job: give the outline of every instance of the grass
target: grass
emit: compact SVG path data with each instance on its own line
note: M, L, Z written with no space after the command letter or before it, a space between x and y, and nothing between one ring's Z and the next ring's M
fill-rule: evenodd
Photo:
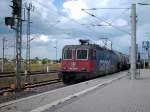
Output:
M32 73L34 71L41 71L46 72L47 70L47 65L49 69L49 71L54 70L59 70L60 68L60 63L56 63L58 64L47 64L49 65L45 64L31 64L31 69ZM31 82L33 83L37 82L50 80L58 78L58 75L56 74L50 74L46 75L36 76L31 77ZM5 87L10 87L11 84L15 84L15 80L16 82L15 78L8 78L4 79L0 79L0 88ZM14 65L11 63L5 63L4 68L4 72L14 72ZM25 65L22 65L22 71L24 71ZM24 81L24 78L21 80Z
M54 73L50 74L40 75L34 76L30 76L30 82L28 79L29 83L34 83L46 81L57 79L58 79L58 74L57 73ZM14 76L13 78L10 78L0 79L0 88L9 87L13 84L16 84L16 80ZM23 80L21 82L22 84L23 87L23 83L26 82L25 79L25 77L20 78Z

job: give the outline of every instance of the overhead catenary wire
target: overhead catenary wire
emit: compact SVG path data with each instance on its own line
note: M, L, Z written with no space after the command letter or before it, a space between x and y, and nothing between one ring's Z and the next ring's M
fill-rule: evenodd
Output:
M92 14L84 10L86 12L90 15L98 19L99 20L100 20L106 23L106 25L107 23L109 27L110 26L116 29L129 35L131 35L131 33L127 31L123 30L116 26L106 21L105 20L95 16L95 15ZM53 12L55 12L55 13L68 19L82 26L86 26L81 23L63 14L59 12L56 12L54 9ZM50 9L48 8L43 4L40 2L36 1L36 3L37 3L44 7L45 8ZM128 9L128 10L131 8L110 8L113 9L117 9L115 10L122 9ZM95 32L93 29L86 27L85 28L91 32L91 30ZM105 9L111 9L109 8L102 8ZM96 37L98 35L96 35L92 32ZM99 7L99 9L100 9L100 8ZM83 9L82 8L82 10L83 10Z
M91 31L94 31L95 33L92 32L93 35L95 35L96 38L98 38L100 36L96 34L95 33L97 33L97 32L95 32L95 30L93 30L93 28L89 28L89 27L87 27L87 25L83 24L59 12L58 12L55 10L51 9L51 11L53 11L53 13L54 13L60 16L65 17L67 19L75 23L85 27L84 28L86 28L86 29L91 32ZM108 24L108 26L111 26L116 29L127 34L130 35L130 32L127 32L127 31L123 30L118 27L113 25L114 25L100 18L97 17L94 15L99 20L103 21L104 22ZM43 3L36 1L36 3L37 3L42 6L43 8L50 9L45 5ZM126 9L129 10L130 8L115 8L115 9ZM90 35L87 33L87 35ZM103 8L103 9L105 9ZM90 36L91 36L91 35Z
M58 16L62 16L74 22L75 23L80 25L83 26L88 30L91 32L91 30L94 30L87 27L84 26L88 26L87 25L83 25L83 24L69 17L64 15L64 14L57 12L53 10L55 14L60 15ZM43 8L48 8L43 4L39 3L41 5L42 5ZM98 37L99 39L99 35L97 35L93 33L97 39ZM54 26L58 24L57 22L56 24L52 25ZM37 10L36 12L39 14L40 14ZM37 3L37 2L36 1L36 3ZM45 6L46 7L44 7L44 6ZM98 26L98 25L97 24L97 26ZM107 24L107 26L108 26L108 25ZM91 35L90 34L90 36L91 36ZM87 38L87 37L86 36L86 38Z
M113 20L115 20L121 16L122 15L126 13L126 12L130 10L130 8L92 8L90 9L80 9L83 10L89 10L93 11L94 9L94 11L98 9L98 10L101 9L114 9L118 10L121 9L125 11L121 12L122 13L115 17L116 19ZM104 26L109 26L111 25L98 24L94 24L90 23L92 24L88 24L86 25L93 26L101 27ZM82 24L85 25L87 24ZM113 21L112 20L112 22L113 22Z
M130 10L130 8L128 9L129 8L125 9L122 13L121 11L121 14L120 14L113 19L115 20L119 18ZM112 23L114 22L113 20Z
M101 9L104 10L104 9L111 9L112 10L113 9L114 10L114 9L118 11L119 10L119 11L121 10L121 11L124 10L123 12L121 12L122 13L117 16L113 20L116 20L117 18L120 18L123 15L126 14L126 12L128 12L131 8L91 8L91 9L81 9L81 10L90 10L90 11L96 11L96 10L99 10ZM112 41L111 41L111 48L112 48ZM112 21L112 24L114 21ZM109 24L108 26L110 26ZM115 19L116 18L116 19ZM99 19L98 20L99 20Z

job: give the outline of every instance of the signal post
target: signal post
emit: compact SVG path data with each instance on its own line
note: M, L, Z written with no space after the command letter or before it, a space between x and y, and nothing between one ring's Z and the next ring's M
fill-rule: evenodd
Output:
M18 92L21 88L21 79L20 75L21 69L21 56L22 40L22 0L12 0L12 7L11 5L12 11L12 17L5 17L5 24L8 26L12 26L10 27L16 31L16 72L15 70L16 76L16 90L18 90Z

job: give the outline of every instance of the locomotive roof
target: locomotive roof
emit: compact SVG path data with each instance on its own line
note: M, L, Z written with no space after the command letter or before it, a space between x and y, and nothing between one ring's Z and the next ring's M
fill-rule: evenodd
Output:
M67 45L63 48L65 49L69 49L70 47L70 49L81 48L88 48L86 49L91 48L97 48L95 47L99 45L94 45L90 44L88 45Z
M111 52L117 55L126 55L122 53L117 51L107 49L98 45L94 44L88 44L86 45L68 45L64 46L63 50L64 49L77 49L75 48L79 49L78 48L88 49L92 49L92 48L104 50Z
M106 50L110 52L115 53L113 50L110 50L95 44L89 44L85 45L67 45L63 48L66 49L77 49L75 48L79 49L77 48L89 49L93 49L93 48L102 50Z
M129 57L127 56L129 55L126 55L120 52L114 50L110 50L95 44L87 44L83 45L68 45L64 46L63 50L64 49L79 49L77 48L81 49L79 48L83 49L81 48L86 49L93 49L94 48L95 49L104 50L108 52L110 52L120 57L121 56Z

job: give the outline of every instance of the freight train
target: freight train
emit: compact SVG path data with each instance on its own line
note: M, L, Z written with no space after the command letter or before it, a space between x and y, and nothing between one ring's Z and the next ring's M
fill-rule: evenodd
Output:
M82 79L87 79L99 76L113 73L121 71L129 68L129 57L126 55L116 51L107 49L98 45L94 44L90 44L88 40L80 40L80 43L82 44L76 45L67 45L63 48L62 55L61 66L61 70L59 74L59 78L66 84L72 82Z

